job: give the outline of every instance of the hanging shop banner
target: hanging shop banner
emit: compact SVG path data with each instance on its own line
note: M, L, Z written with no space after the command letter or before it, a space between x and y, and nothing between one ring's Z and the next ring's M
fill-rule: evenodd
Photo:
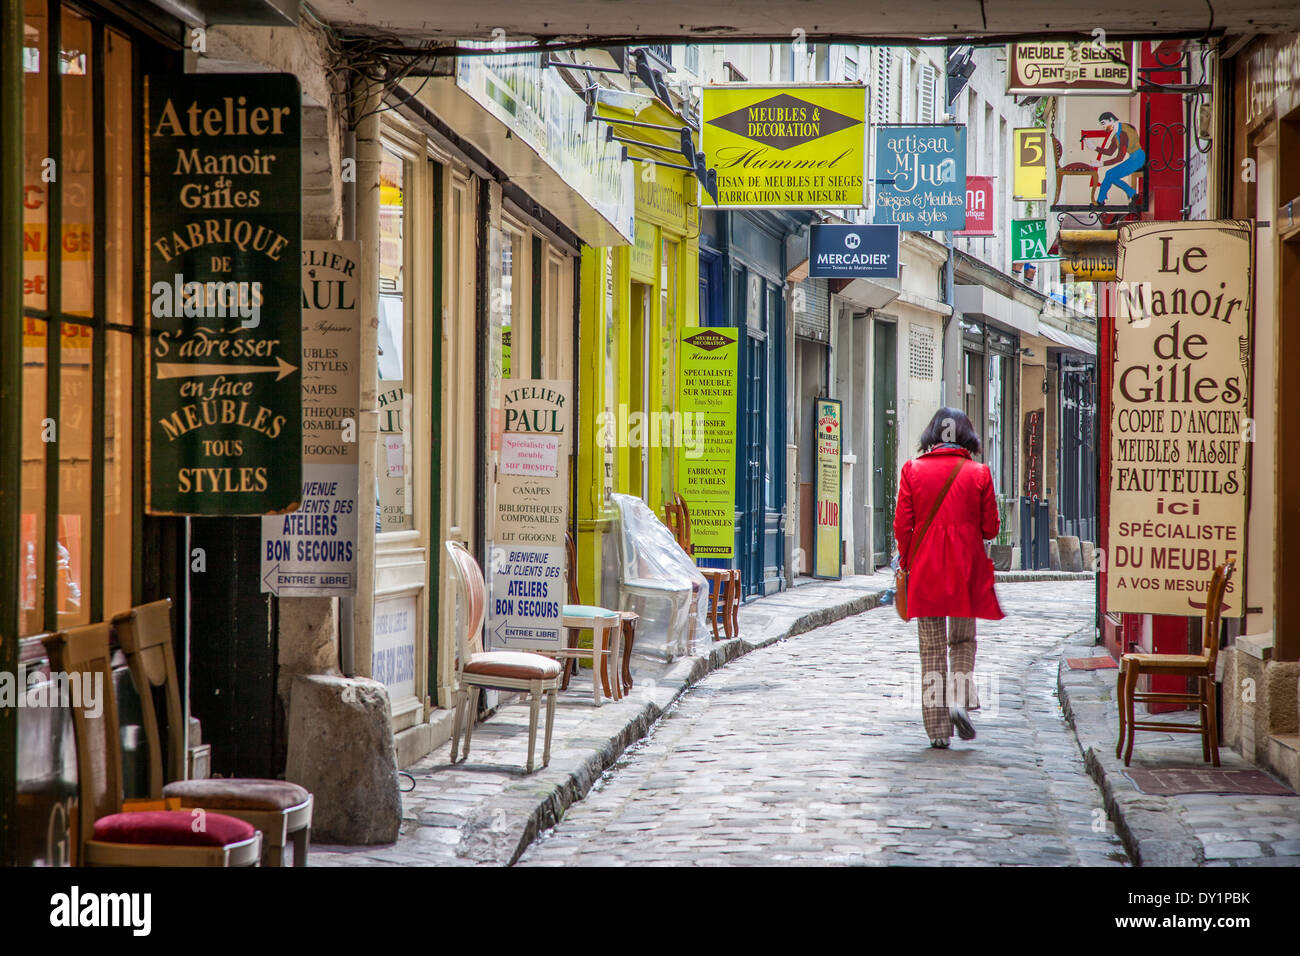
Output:
M955 232L956 236L977 237L990 237L994 235L993 226L993 176L966 176L966 228Z
M146 508L152 514L245 515L288 512L297 509L302 492L301 90L293 74L165 74L145 78L148 275L147 473Z
M1028 220L1012 220L1012 261L1018 262L1055 259L1047 251L1046 220L1030 219Z
M1020 95L1084 94L1110 94L1134 90L1136 82L1137 44L1130 42L1093 42L1041 41L1009 45L1007 63L1008 93Z
M810 229L809 278L897 278L899 274L899 226L893 225L811 224Z
M843 535L841 522L842 496L841 401L820 397L815 403L814 438L816 446L816 509L815 538L812 577L840 580L842 572Z
M682 441L678 442L677 470L681 478L681 493L690 511L692 539L696 558L732 559L734 552L734 533L737 408L739 372L739 331L731 328L689 327L682 329L679 354L678 403Z
M1013 129L1013 199L1020 201L1045 201L1047 185L1047 130L1039 127Z
M502 649L562 647L561 607L567 602L565 574L565 535L568 528L570 429L572 420L571 381L515 379L504 384L502 418L503 422L490 551L488 633L491 647Z
M355 591L358 518L359 447L357 436L360 376L360 322L358 274L361 244L355 241L305 240L302 255L302 383L303 474L301 504L296 513L262 518L261 590L285 597L352 595Z
M866 166L866 88L860 84L821 84L800 86L733 85L703 88L701 139L707 166L716 170L719 208L859 208L865 205L864 181Z
M1113 611L1201 616L1205 609L1205 592L1215 567L1235 555L1240 566L1224 598L1224 617L1243 615L1245 497L1248 486L1247 443L1254 438L1250 421L1253 222L1240 220L1129 223L1119 228L1119 280L1112 393L1111 470L1107 607Z
M875 186L875 223L880 224L897 224L902 231L955 231L965 229L966 129L964 125L942 125L876 126L874 182Z

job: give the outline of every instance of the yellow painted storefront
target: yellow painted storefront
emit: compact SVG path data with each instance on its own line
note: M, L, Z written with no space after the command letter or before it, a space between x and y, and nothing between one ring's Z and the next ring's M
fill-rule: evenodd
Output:
M613 594L601 571L615 567L617 542L610 536L617 520L609 496L615 492L641 496L662 518L664 502L675 492L675 450L661 425L672 421L661 414L677 411L677 346L681 329L698 322L698 185L692 173L648 162L650 156L666 163L682 163L682 155L630 145L629 157L636 161L635 243L630 247L584 248L581 263L581 305L577 375L579 403L576 503L579 594L582 601L612 600ZM656 104L632 114L601 104L599 114L613 121L616 135L676 148L677 133L617 125L620 118L669 126L681 121Z

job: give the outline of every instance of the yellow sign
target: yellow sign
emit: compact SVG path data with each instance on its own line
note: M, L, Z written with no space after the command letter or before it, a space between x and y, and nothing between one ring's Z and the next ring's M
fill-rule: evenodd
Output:
M703 93L702 145L708 167L716 170L719 207L810 208L865 207L866 129L866 88L858 84L821 84L814 86L777 87L748 85L705 87Z
M842 562L842 529L841 401L820 397L815 404L816 412L814 442L816 449L816 511L813 577L820 578L840 579Z
M1249 481L1247 449L1255 434L1250 421L1253 223L1242 220L1131 223L1120 227L1112 417L1107 604L1109 611L1201 616L1205 613L1205 592L1215 567L1235 555L1240 570L1224 597L1224 618L1241 617L1246 495Z
M1024 201L1046 200L1047 165L1046 161L1047 131L1042 127L1014 129L1013 149L1014 162L1013 199Z
M1077 229L1073 230L1064 229L1059 232L1061 273L1073 275L1077 281L1115 281L1117 260L1117 231L1096 229L1090 230Z

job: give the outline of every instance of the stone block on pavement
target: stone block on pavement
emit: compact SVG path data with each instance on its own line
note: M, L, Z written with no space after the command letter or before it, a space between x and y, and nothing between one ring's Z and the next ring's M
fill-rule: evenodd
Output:
M1080 572L1084 570L1080 544L1080 540L1077 536L1061 535L1056 538L1056 542L1060 563L1059 567L1061 571Z
M1080 547L1083 570L1088 571L1096 571L1096 548L1094 543L1090 541L1080 541Z
M388 695L384 684L368 679L321 675L300 675L293 680L289 715L286 779L307 788L314 796L312 832L313 842L355 845L393 843L398 837L402 813Z
M1059 550L1058 539L1052 539L1049 543L1049 564L1050 570L1059 571L1062 569Z

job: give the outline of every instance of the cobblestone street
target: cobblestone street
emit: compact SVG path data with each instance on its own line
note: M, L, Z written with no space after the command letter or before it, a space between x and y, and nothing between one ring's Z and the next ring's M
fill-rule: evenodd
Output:
M983 709L973 717L979 737L970 743L953 738L951 750L931 750L921 722L916 625L900 622L891 606L869 611L754 652L713 673L679 700L645 741L630 750L592 791L521 857L519 865L776 864L1124 865L1127 861L1056 699L1058 656L1067 636L1092 623L1093 583L1072 581L998 585L1006 619L979 623L976 671Z

